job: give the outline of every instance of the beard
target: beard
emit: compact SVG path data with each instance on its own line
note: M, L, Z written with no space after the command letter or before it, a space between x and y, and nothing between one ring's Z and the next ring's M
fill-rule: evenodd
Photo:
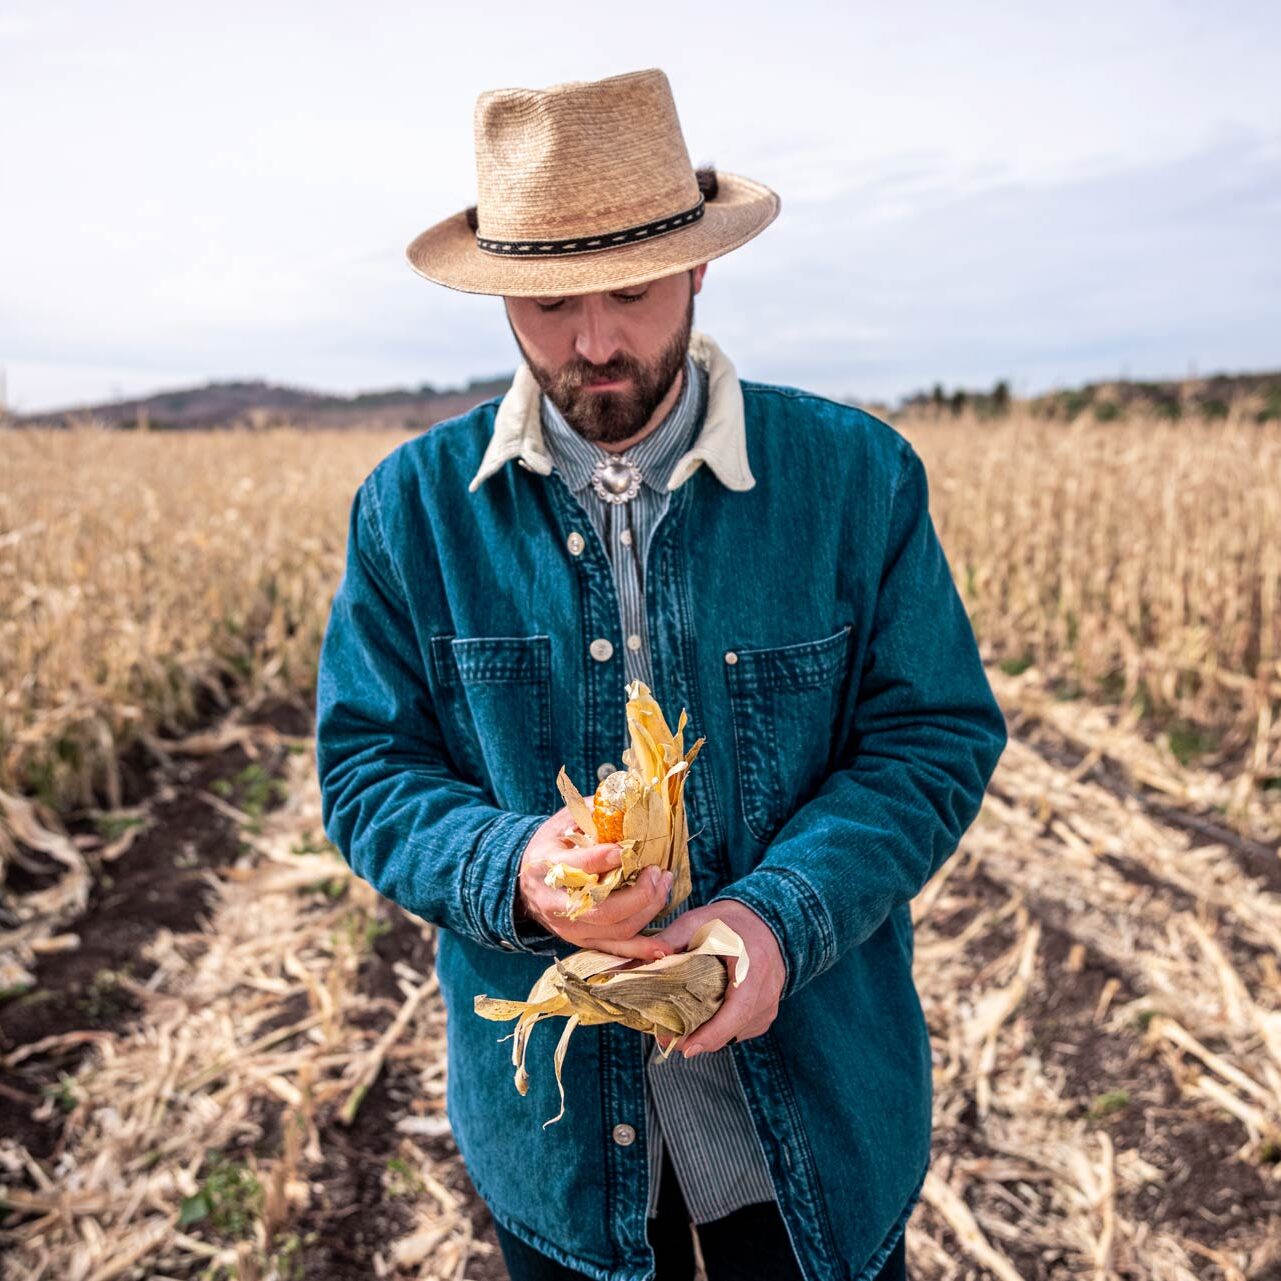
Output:
M606 445L621 442L636 434L648 421L669 390L686 361L694 318L694 291L691 284L689 300L683 322L650 365L629 355L619 354L606 365L598 366L576 360L553 372L533 362L512 327L513 335L536 382L570 427L588 441ZM631 379L628 387L599 392L588 389L589 381Z

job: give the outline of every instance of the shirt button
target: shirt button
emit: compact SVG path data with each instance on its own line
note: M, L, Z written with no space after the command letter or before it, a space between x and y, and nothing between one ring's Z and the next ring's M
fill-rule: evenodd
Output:
M611 774L616 771L616 766L612 763L606 762L598 766L597 773L598 780L602 781Z
M613 655L613 645L607 638L597 638L591 642L589 649L592 656L599 661L606 661Z
M736 664L738 660L738 656L736 652L732 651L727 651L725 655L725 662L730 665Z
M619 533L620 542L626 545L630 546L633 540L631 530L625 529Z
M577 556L583 551L585 544L583 536L577 531L572 531L567 538L567 545L571 554Z
M622 1123L615 1126L612 1133L614 1141L621 1146L627 1146L634 1142L636 1135L635 1129L631 1125Z
M630 634L627 638L626 643L629 649L635 651L640 649L642 642L640 635L636 634Z

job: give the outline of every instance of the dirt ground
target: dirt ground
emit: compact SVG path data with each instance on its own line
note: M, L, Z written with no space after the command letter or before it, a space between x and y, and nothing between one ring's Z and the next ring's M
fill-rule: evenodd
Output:
M506 1275L489 1220L451 1140L444 1110L443 1010L433 974L434 933L355 880L323 839L306 709L273 702L168 747L163 764L140 754L128 762L124 810L75 816L54 854L20 840L0 901L0 942L12 962L0 1014L0 1226L5 1275L17 1278L356 1278L410 1276L496 1281ZM909 1268L918 1281L1061 1278L1257 1281L1281 1277L1281 882L1274 809L1230 805L1231 780L1175 772L1162 752L1089 711L1056 708L995 674L1014 734L980 816L956 853L914 902L917 978L935 1052L935 1161L908 1234ZM84 893L58 896L78 857Z

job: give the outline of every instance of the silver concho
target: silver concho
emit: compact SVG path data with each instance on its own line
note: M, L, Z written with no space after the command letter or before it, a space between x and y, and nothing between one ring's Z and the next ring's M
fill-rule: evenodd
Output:
M598 462L591 476L591 483L596 493L602 500L616 504L626 503L638 493L642 479L642 473L636 464L624 456L605 461Z

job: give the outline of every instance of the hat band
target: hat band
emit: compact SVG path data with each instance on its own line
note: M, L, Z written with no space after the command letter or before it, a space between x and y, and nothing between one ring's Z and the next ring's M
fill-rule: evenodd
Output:
M536 257L596 252L670 233L701 219L705 208L705 198L701 195L696 205L680 213L622 230L588 238L580 237L543 241L513 241L482 238L478 233L476 239L478 248L493 255L507 257L518 256Z

